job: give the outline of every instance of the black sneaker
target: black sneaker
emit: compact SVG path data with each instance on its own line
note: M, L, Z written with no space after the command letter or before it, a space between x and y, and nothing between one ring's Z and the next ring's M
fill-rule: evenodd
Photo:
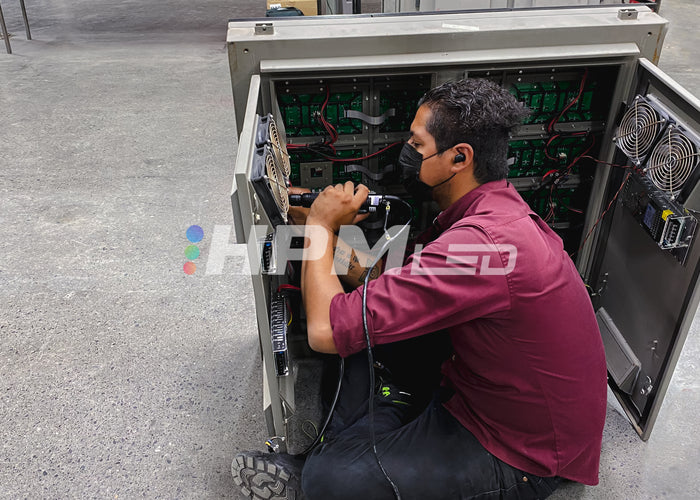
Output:
M285 453L265 453L257 451L239 453L232 462L232 473L235 484L240 487L244 495L248 498L258 500L302 500L303 496L300 482L303 460Z

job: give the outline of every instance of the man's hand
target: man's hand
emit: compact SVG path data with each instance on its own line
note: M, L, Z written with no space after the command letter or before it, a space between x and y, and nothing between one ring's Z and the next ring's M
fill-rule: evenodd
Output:
M309 208L295 206L290 206L288 211L288 215L291 219L294 224L299 225L304 225L308 216L309 212ZM301 187L292 186L288 188L288 194L298 194L311 193L310 189Z
M311 226L319 226L329 233L326 239L326 249L322 256L317 260L303 259L302 264L301 288L307 319L307 333L310 347L318 352L337 353L330 321L330 304L335 295L343 293L343 289L338 277L333 271L334 264L333 247L333 233L337 232L341 226L351 224L369 192L367 186L359 185L356 190L351 180L342 185L329 186L318 196L312 205L306 223L308 237Z
M349 225L357 222L357 213L363 203L366 199L369 193L368 188L360 183L356 189L352 181L347 181L344 185L340 184L333 186L329 186L322 191L311 206L306 222L307 226L314 224L321 225L336 234L342 225Z

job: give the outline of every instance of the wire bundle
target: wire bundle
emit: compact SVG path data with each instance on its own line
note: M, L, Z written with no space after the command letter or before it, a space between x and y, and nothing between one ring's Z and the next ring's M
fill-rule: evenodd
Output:
M317 114L317 118L328 135L327 139L315 143L307 144L288 144L286 148L294 150L306 150L315 154L327 160L335 162L355 162L370 159L398 145L403 144L403 141L396 141L372 153L360 157L352 158L342 158L337 156L338 153L335 144L339 139L339 135L335 126L329 122L326 116L326 112L330 99L330 86L326 85L326 96L320 110Z

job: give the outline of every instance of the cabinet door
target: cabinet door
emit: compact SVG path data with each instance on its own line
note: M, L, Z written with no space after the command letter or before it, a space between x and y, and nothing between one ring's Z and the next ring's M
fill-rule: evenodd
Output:
M272 435L285 435L285 419L282 401L294 402L293 391L285 376L288 370L286 363L286 333L274 331L279 322L273 312L279 304L271 292L278 284L275 277L269 272L274 263L266 250L275 226L285 223L286 211L283 206L287 201L285 178L285 164L274 120L262 111L260 77L254 74L250 80L243 122L241 125L231 198L237 243L247 243L252 285L256 307L256 315L263 366L263 404L268 433Z
M617 169L617 176L609 188L611 203L594 257L591 278L600 329L605 345L610 385L643 440L648 440L700 299L698 291L698 275L700 271L700 244L696 233L700 214L699 152L700 102L678 85L646 59L640 59L633 88L619 121L615 139L616 148L615 163L625 165L627 169Z

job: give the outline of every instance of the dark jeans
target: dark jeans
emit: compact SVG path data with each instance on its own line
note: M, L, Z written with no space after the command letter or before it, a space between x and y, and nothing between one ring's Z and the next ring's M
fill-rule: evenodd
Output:
M378 454L392 481L397 485L402 499L439 500L462 499L540 499L548 497L559 483L559 478L542 478L519 470L492 456L442 405L447 396L444 391L433 390L433 397L426 399L427 386L417 388L417 401L411 406L397 404L375 395L374 424ZM369 422L367 414L368 383L369 379L366 351L347 358L342 391L333 419L323 441L306 460L302 476L303 492L309 500L349 499L356 500L395 499L392 488L380 470L369 444ZM430 373L423 373L416 365L403 372L402 376L432 383L438 379L435 372L440 360L438 355L427 367ZM400 359L400 366L428 357L422 343L418 342L408 347L417 358L405 357Z

